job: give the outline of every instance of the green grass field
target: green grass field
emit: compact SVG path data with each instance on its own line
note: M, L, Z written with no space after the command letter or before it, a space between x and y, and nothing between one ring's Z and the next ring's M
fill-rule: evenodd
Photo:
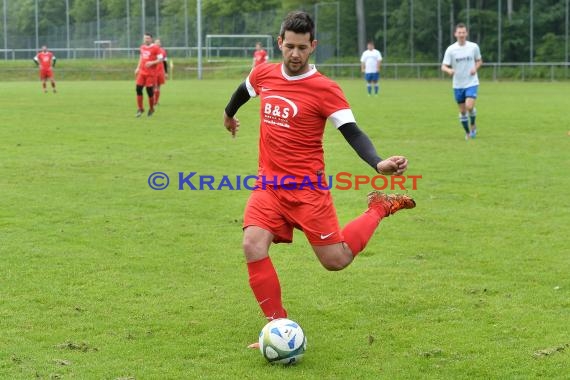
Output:
M5 82L1 84L0 170L0 378L5 379L437 379L566 379L570 371L570 160L569 83L482 83L478 105L479 137L464 142L449 82L384 81L379 98L367 98L362 81L340 81L361 127L370 135L382 155L406 154L410 161L408 174L423 175L416 191L410 191L418 206L384 220L366 250L344 272L328 272L319 265L302 233L296 233L294 244L273 246L271 253L282 283L285 307L306 332L309 347L303 362L293 367L272 366L245 346L255 340L264 322L249 287L241 246L241 217L249 191L178 191L174 183L164 191L151 191L146 180L153 171L166 172L175 183L178 172L229 176L255 174L257 166L258 100L251 100L238 114L243 126L234 141L222 126L221 113L239 80L171 81L163 89L160 107L154 117L136 119L133 82L58 82L59 94L43 94L37 82ZM324 137L328 173L373 174L331 126ZM367 189L332 192L342 225L364 210Z

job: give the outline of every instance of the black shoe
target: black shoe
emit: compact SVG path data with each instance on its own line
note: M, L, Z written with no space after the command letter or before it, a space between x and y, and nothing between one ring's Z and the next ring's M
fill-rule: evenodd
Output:
M138 110L137 111L136 116L137 118L141 117L142 113L143 115L144 110L140 109Z
M154 109L150 109L147 114L148 117L150 117L154 114L155 110Z

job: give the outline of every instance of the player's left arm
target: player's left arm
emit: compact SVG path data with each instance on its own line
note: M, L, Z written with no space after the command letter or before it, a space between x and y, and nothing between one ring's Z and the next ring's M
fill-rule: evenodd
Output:
M375 169L379 173L386 175L400 175L407 169L408 161L405 156L393 156L386 159L380 158L372 142L366 134L359 128L355 122L349 122L342 125L338 128L346 140L362 159Z
M470 73L471 75L475 75L478 71L481 66L482 66L483 62L481 58L475 60L475 66L471 69Z
M475 75L483 63L482 58L480 51L480 49L478 45L475 45L474 55L475 65L470 71L471 76L472 75Z

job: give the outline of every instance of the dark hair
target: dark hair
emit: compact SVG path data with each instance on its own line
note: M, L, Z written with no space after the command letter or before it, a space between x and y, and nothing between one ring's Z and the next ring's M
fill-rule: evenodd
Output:
M466 24L462 23L458 23L458 25L457 23L454 30L456 30L460 28L464 28L467 29L467 28Z
M301 11L293 11L288 14L283 21L281 25L280 33L280 37L283 38L286 31L290 31L301 34L310 33L310 41L312 42L315 38L315 26L313 21L309 14L305 12Z
M153 38L153 35L151 33L147 32L143 34L146 36L151 36L149 37Z

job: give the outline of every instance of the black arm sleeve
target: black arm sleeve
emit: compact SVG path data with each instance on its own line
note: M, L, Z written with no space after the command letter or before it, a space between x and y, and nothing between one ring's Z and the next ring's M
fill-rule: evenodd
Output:
M56 59L57 58L53 57L52 64L53 67L57 66L56 65Z
M164 58L163 63L165 73L168 73L168 66L166 58L165 60Z
M250 99L250 96L246 86L245 82L242 82L233 94L230 100L225 109L226 115L231 118L237 113L238 109Z
M34 57L33 60L37 67L38 65L39 67L39 63L36 57Z
M373 144L367 135L363 131L359 129L356 123L351 122L342 125L339 129L347 141L362 159L376 170L377 170L377 164L383 160L379 157Z

